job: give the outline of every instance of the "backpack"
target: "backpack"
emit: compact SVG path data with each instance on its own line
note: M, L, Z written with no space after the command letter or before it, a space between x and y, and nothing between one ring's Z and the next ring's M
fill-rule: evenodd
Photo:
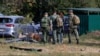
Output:
M58 15L56 21L57 19L57 27L59 27L63 26L63 21L61 17L59 16Z
M56 21L57 16L53 16L53 14L50 18L52 21L53 28L56 28L57 24L57 19Z
M78 25L80 24L80 20L78 16L74 15L72 20L73 22L73 24Z

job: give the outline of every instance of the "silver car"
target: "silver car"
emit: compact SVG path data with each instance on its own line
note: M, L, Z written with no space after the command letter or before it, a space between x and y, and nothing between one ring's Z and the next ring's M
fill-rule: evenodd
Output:
M0 35L2 36L6 36L17 37L18 34L21 27L21 21L23 21L24 17L22 16L0 16Z

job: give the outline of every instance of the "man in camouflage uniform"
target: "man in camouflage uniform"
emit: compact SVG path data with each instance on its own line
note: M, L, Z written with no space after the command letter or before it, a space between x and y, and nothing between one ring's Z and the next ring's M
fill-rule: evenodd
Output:
M41 23L40 23L43 35L43 41L44 43L48 42L48 30L52 29L51 28L51 22L49 16L48 18L48 13L47 12L43 15L45 16L41 19Z
M71 43L71 34L72 34L72 31L74 33L78 45L79 44L79 34L77 28L78 28L78 24L74 24L73 19L75 19L75 17L74 16L76 16L76 15L74 15L73 10L68 10L68 41L69 41L69 43ZM78 16L77 17L78 17Z

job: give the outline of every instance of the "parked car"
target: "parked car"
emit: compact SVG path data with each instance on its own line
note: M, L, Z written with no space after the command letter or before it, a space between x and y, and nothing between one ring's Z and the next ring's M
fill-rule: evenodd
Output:
M23 33L23 34L28 33L39 33L40 31L40 24L28 23L27 24L23 24L21 28L21 29Z
M24 17L22 16L0 16L0 35L2 36L6 36L17 37L18 36L21 25L21 21L23 21Z

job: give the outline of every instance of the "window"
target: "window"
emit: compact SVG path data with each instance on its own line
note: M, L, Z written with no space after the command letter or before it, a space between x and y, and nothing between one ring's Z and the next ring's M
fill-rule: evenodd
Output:
M22 18L17 18L15 21L15 23L21 23L23 21Z
M10 18L0 18L0 23L11 23L12 21L12 19Z

